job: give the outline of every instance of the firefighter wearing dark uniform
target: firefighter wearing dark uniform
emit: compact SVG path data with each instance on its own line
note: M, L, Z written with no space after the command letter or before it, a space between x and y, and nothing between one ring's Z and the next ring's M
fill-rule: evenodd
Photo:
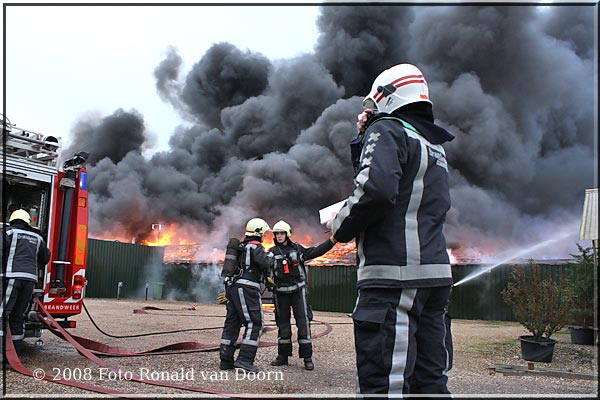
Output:
M240 257L240 268L237 276L225 278L226 288L225 292L227 301L226 306L226 316L222 333L220 348L220 369L225 370L236 368L241 368L253 372L259 372L254 362L264 324L264 318L260 290L260 284L268 274L273 264L273 257L272 253L266 253L261 243L264 234L270 229L267 223L259 218L253 218L246 224L246 236L242 243L243 250ZM236 343L242 324L245 328L237 359L234 363L234 353Z
M309 308L307 303L306 288L307 275L304 261L321 256L331 249L336 242L332 237L317 246L307 248L290 240L291 234L291 226L284 221L278 221L273 228L275 245L268 250L273 253L275 260L273 271L273 275L275 283L274 297L276 321L278 328L278 356L270 365L275 366L288 365L288 357L292 355L292 347L291 316L290 307L293 311L296 323L299 348L299 357L304 359L305 370L314 370L314 364L312 360L312 343L310 327Z
M356 163L355 190L331 223L333 235L340 243L356 239L358 264L357 281L359 296L353 313L359 392L363 394L447 394L447 373L451 366L452 349L447 312L452 280L445 239L442 231L446 214L450 207L447 164L442 143L453 139L453 135L435 124L427 84L420 70L411 64L399 64L381 73L374 81L371 91L362 104L372 113L359 115L359 129L364 123L365 131L359 138L360 156Z
M50 258L50 252L44 240L35 229L30 226L30 216L25 210L19 209L11 214L9 220L10 225L4 228L2 242L3 268L2 274L3 286L3 299L0 308L2 312L2 326L0 333L4 337L4 328L7 320L15 347L18 351L21 347L24 336L24 314L31 300L35 284L38 279L37 269L47 264Z

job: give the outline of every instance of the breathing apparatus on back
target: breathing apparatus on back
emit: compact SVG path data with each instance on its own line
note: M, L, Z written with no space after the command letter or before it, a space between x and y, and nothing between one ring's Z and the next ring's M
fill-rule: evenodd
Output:
M247 250L246 249L243 242L241 242L236 238L229 238L226 249L225 257L221 276L225 278L225 282L229 285L236 281L250 265L245 255ZM254 218L248 221L245 234L249 237L256 237L256 242L260 243L262 237L270 228L266 221L259 218Z

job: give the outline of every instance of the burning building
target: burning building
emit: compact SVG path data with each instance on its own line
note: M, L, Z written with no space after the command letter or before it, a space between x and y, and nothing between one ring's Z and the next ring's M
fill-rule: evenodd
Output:
M104 239L135 238L137 242L157 240L149 227L158 221L174 225L189 244L201 244L199 260L214 260L213 248L223 252L228 237L240 236L244 222L257 215L272 223L282 218L300 232L306 232L318 241L324 237L316 211L351 194L353 173L348 144L356 136L354 121L373 78L382 70L402 61L416 63L428 78L437 122L457 136L447 147L452 203L445 230L452 251L477 259L477 254L493 254L524 243L537 243L572 231L574 235L545 249L547 258L562 258L574 250L584 188L597 186L594 176L595 69L594 15L591 6L497 6L491 5L429 6L417 5L323 6L317 24L321 33L312 53L287 60L272 61L256 51L239 49L228 43L216 43L187 71L182 71L183 61L174 47L154 70L157 93L189 122L170 133L170 148L148 157L142 155L152 141L139 112L120 109L100 119L84 118L74 126L74 142L69 150L92 149L88 162L90 197L90 235ZM344 260L346 247L338 246L334 257Z

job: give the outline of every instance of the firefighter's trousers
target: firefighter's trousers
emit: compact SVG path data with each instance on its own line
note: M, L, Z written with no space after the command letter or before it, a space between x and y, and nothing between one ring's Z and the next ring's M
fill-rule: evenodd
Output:
M7 318L11 333L14 343L24 339L24 314L31 300L35 283L33 281L15 278L7 279L3 278L3 300L0 306L1 318ZM3 319L0 328L0 336L4 335L4 321Z
M296 323L299 348L299 357L302 358L312 357L312 342L310 326L309 309L306 299L306 287L302 287L297 290L290 293L275 291L274 296L276 322L278 327L278 354L282 356L291 356L293 348L292 346L291 313L290 308L292 309Z
M449 394L447 387L447 373L452 365L452 339L450 329L450 320L447 314L447 310L451 286L429 288L367 289L359 289L359 297L353 314L358 377L357 391L362 394Z
M257 283L257 288L235 283L226 287L226 294L227 300L226 309L227 311L221 339L220 354L221 360L232 364L235 348L235 346L242 324L245 328L238 356L238 360L244 361L253 364L259 343L259 339L264 327L264 318L260 293Z

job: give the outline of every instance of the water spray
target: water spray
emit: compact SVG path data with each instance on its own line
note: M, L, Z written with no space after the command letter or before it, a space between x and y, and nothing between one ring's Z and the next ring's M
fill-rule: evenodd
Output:
M550 239L540 243L534 245L527 248L518 250L509 256L505 258L493 265L485 268L480 271L470 275L453 284L453 287L459 286L459 285L469 281L487 272L516 258L523 256L557 241L561 240L571 235L571 231L570 233L566 234L554 239Z

